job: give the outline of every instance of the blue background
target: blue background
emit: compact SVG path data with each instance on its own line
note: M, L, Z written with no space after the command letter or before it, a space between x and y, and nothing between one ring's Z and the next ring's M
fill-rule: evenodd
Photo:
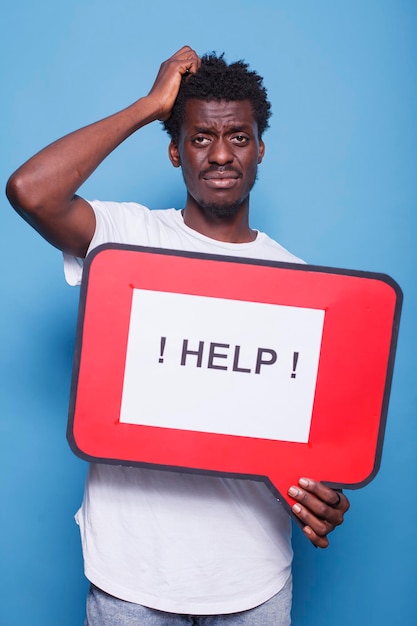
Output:
M415 604L417 545L416 452L416 331L417 87L417 6L414 0L265 0L258 2L213 0L209 3L152 1L148 6L135 0L75 0L68 2L15 0L2 10L1 65L2 75L0 169L2 182L24 160L55 138L123 107L149 90L160 63L187 42L199 52L224 51L229 62L243 57L264 76L274 111L271 128L264 137L267 151L252 198L252 225L265 231L310 263L388 273L402 286L405 298L381 469L370 486L350 493L352 506L344 526L333 534L328 551L314 550L296 527L294 532L295 560L295 590L293 618L294 626L411 625L417 623ZM81 500L86 465L69 451L65 436L78 292L63 281L60 253L48 245L11 210L4 195L1 201L1 358L0 362L1 472L1 581L0 624L4 626L81 626L87 582L83 579L78 530L72 517ZM156 123L139 132L110 156L82 189L83 196L112 200L137 200L152 207L181 206L185 196L180 173L172 168L166 156L168 139Z

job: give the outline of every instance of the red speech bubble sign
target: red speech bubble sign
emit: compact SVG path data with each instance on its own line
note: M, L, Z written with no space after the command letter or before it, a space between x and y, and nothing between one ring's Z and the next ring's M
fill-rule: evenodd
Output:
M286 492L304 474L338 488L358 488L370 482L379 469L402 300L401 288L387 275L312 266L216 256L123 245L99 246L86 260L82 286L67 436L73 452L85 460L224 474L265 481L290 511L291 499Z

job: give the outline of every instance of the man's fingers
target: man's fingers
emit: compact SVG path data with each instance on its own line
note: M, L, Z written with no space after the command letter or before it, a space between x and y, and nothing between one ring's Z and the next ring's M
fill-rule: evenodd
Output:
M169 117L180 87L183 76L197 71L201 64L201 60L195 51L189 46L184 46L168 59L162 63L154 83L147 97L154 103L157 119L164 121Z
M308 526L303 527L303 531L306 536L315 546L319 548L326 549L329 545L329 540L327 535L321 536L314 532L312 528Z
M297 496L293 499L308 501L314 503L314 498L308 498L309 494L316 497L317 501L329 505L333 508L345 512L349 509L350 504L347 498L341 490L336 490L326 486L323 484L309 478L300 478L298 487L291 487L289 491L289 495L294 498L293 493Z
M184 72L185 74L194 73L197 71L201 64L201 60L195 51L188 46L186 46L185 61L185 65Z
M340 523L338 518L336 518L336 512L328 510L324 507L320 510L320 515L311 509L307 507L307 504L299 504L298 502L293 505L292 510L298 518L302 521L305 526L309 526L317 535L324 537L336 527Z
M328 542L327 535L343 522L344 514L349 508L349 502L345 495L340 491L334 490L316 481L306 478L301 478L298 485L289 488L288 493L296 502L292 507L293 513L301 520L304 525L303 530L306 535L314 545L324 548L328 546Z
M342 523L343 519L343 512L339 505L334 505L328 502L322 500L315 495L303 489L296 487L290 487L288 494L297 502L293 506L293 510L304 522L309 523L310 518L316 518L320 521L323 520L329 523L334 527Z
M182 75L196 72L201 64L201 60L195 51L189 46L184 46L167 61L178 63L178 69Z

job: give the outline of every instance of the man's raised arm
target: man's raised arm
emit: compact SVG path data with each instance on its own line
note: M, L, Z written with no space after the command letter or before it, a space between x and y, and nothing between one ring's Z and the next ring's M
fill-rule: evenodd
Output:
M95 230L95 218L91 206L75 193L79 188L110 153L134 132L152 121L168 119L177 95L182 76L188 72L194 73L200 65L200 59L189 46L185 46L162 64L150 93L118 113L76 131L52 143L23 164L9 179L6 190L9 201L18 213L54 246L70 254L84 258Z

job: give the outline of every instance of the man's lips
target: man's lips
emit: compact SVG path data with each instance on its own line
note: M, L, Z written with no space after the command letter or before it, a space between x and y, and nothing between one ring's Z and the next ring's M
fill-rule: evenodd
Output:
M205 180L221 180L232 179L234 180L239 178L240 177L236 174L230 173L213 173L203 176L204 181Z
M241 172L233 169L218 169L214 170L204 170L199 177L207 181L212 181L221 183L223 181L232 181L241 178Z

